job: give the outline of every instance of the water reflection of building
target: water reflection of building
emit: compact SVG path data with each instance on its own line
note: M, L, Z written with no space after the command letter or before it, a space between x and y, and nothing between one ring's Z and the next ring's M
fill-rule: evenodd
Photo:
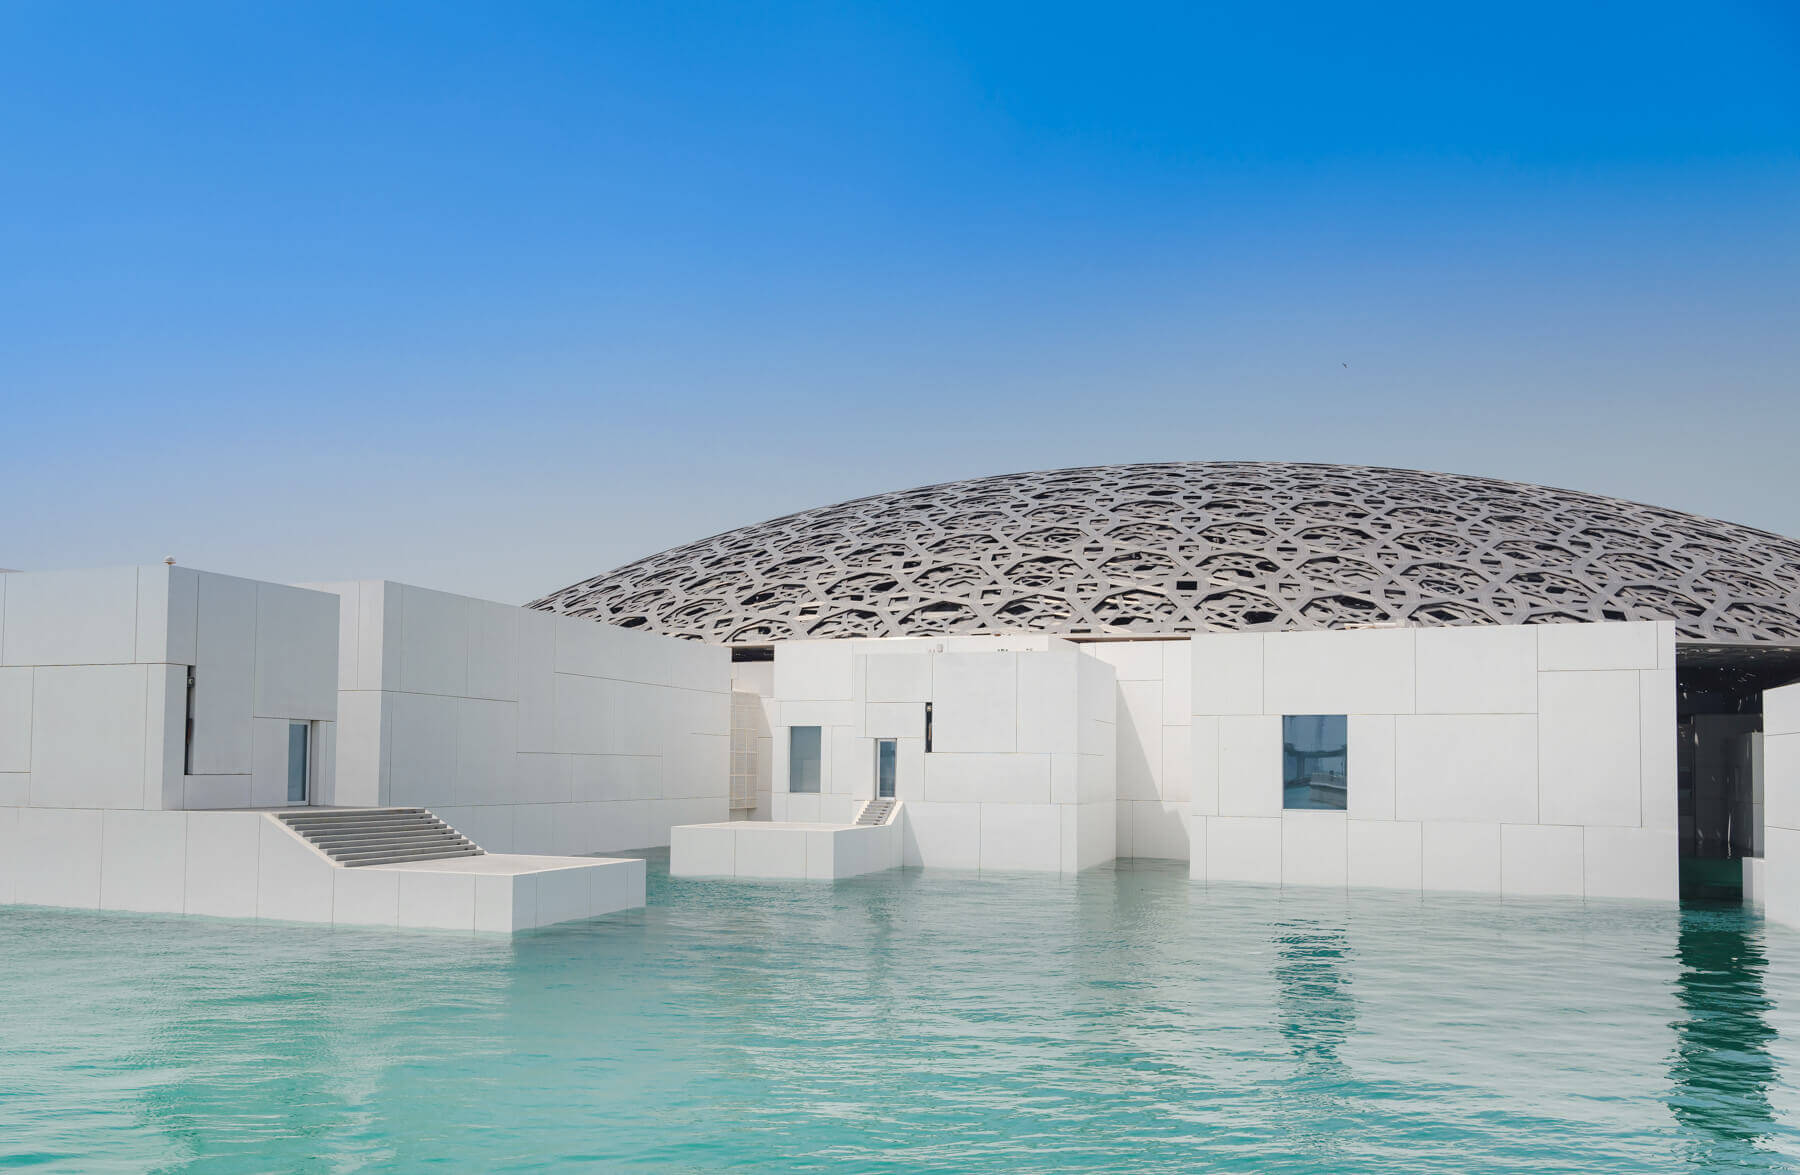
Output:
M1776 1126L1768 1091L1778 1075L1769 1045L1778 1034L1767 1020L1772 1004L1763 984L1767 963L1760 929L1735 910L1695 908L1684 910L1677 939L1678 972L1676 996L1684 1015L1676 1025L1677 1044L1671 1061L1669 1107L1682 1130L1689 1161L1699 1170L1773 1169L1765 1142Z

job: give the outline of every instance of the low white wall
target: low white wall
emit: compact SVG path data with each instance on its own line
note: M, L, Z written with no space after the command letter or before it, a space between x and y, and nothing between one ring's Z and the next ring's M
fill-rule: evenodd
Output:
M1113 858L1116 840L1115 687L1111 667L1054 638L1023 636L793 642L777 646L770 705L772 816L777 821L849 823L875 793L875 739L892 737L897 743L896 797L905 802L904 863L952 869L1074 872ZM788 731L797 725L822 728L821 792L816 794L789 793ZM925 753L925 708L929 701L933 714L933 751Z
M443 861L349 868L336 865L269 814L250 811L173 811L0 808L0 903L85 909L265 919L316 923L504 932L573 919L581 919L644 905L644 861L478 856Z
M1677 895L1676 755L1674 632L1665 622L1204 635L1193 639L1190 870L1195 879L1673 900ZM1348 812L1289 812L1282 809L1282 714L1348 714Z
M337 600L329 594L161 564L81 571L0 575L0 806L158 810L285 805L286 801L288 722L313 723L312 788L329 791L335 729ZM185 774L187 677L191 666L196 681L191 774Z
M1749 877L1756 863L1746 859L1746 901L1760 902L1767 918L1790 926L1800 926L1800 683L1763 692L1763 771L1764 855L1756 882Z
M640 633L573 618L381 581L319 585L343 598L339 646L339 730L336 780L328 804L427 806L489 851L572 854L666 845L672 825L726 820L729 813L730 663L724 648Z

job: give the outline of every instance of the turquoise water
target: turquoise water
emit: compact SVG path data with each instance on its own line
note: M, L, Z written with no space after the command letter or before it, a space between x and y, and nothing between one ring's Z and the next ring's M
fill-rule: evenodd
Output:
M1800 936L1731 910L1190 886L1181 866L1123 863L1071 879L895 873L833 885L672 880L653 859L648 910L507 939L12 909L0 913L0 1164L70 1171L626 1170L1467 1172L1788 1170L1800 1153L1795 1075L1800 1056Z

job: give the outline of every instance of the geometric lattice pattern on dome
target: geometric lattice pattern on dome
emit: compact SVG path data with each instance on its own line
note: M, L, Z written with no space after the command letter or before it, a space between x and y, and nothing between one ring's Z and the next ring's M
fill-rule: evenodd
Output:
M1026 631L1079 635L1298 630L1374 625L1436 626L1653 619L1674 620L1683 639L1712 642L1800 642L1800 544L1765 532L1669 510L1575 492L1481 478L1391 469L1314 464L1195 462L1094 467L988 477L878 495L769 520L653 555L535 601L532 607L675 636L737 645L792 639Z

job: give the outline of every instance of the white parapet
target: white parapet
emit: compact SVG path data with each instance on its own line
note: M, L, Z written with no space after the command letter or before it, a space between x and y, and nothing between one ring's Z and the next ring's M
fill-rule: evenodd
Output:
M897 868L901 863L901 813L897 811L887 824L867 826L754 821L678 826L671 830L670 873L674 876L834 880Z

